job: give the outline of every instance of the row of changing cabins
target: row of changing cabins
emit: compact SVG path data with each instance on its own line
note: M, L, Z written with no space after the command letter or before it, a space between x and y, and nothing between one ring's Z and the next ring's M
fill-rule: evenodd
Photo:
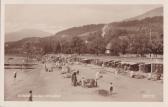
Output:
M104 65L104 67L119 68L121 72L128 71L132 71L136 73L136 72L138 73L140 72L144 74L149 74L149 73L153 74L160 75L163 77L163 63L162 61L154 60L150 60L150 58L148 62L144 61L127 61L115 59L105 60L106 59L86 58L74 56L71 56L67 58L73 62L75 61L87 64L92 64L100 66ZM65 58L66 60L66 57Z
M124 71L129 69L131 71L137 72L139 71L143 73L152 73L157 74L163 76L163 63L155 61L154 63L154 61L150 63L140 62L131 62L125 61L115 60L111 60L105 61L98 59L91 59L81 58L77 58L78 61L84 63L89 64L93 64L97 65L102 66L103 63L105 67L119 68L123 70Z

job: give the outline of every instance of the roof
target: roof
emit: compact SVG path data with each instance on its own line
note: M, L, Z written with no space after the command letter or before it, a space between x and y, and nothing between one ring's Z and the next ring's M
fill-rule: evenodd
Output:
M129 64L132 65L137 64L139 63L133 62L122 61L121 64Z

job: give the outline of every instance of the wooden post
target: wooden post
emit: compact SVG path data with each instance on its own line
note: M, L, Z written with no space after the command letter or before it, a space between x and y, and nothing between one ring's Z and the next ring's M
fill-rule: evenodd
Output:
M151 74L153 71L153 67L151 62Z

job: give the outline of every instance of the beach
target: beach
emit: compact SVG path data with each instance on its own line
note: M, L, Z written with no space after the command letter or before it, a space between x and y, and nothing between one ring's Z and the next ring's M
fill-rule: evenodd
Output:
M102 78L98 80L98 87L88 88L84 88L80 86L75 86L77 87L72 86L71 82L71 78L66 78L65 75L64 75L60 73L60 69L56 68L53 69L53 72L46 72L45 69L44 64L38 62L29 69L5 69L4 77L5 77L4 83L5 85L5 101L28 101L28 99L29 91L32 90L33 94L33 101L101 101L105 102L118 101L141 101L143 102L156 101L158 102L163 101L163 84L162 80L155 81L144 79L139 79L131 78L125 75L122 75L118 74L117 76L113 73L114 69L112 68L103 68L103 70L108 71L110 71L102 74ZM73 65L69 65L70 69L78 69L80 73L76 76L78 77L83 76L86 78L95 78L95 75L97 71L101 71L102 67L95 65L91 64L75 63ZM109 91L109 86L110 82L112 82L114 87L114 91L113 91L112 95L103 95L98 92L101 90L108 93ZM15 58L7 63L16 63L16 61L21 63L24 58L13 57ZM14 79L14 72L17 72L17 78ZM8 58L5 58L5 62L6 60Z

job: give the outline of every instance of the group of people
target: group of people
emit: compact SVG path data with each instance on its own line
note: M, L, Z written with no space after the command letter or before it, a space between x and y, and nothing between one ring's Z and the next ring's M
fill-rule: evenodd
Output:
M75 87L79 85L82 87L86 87L86 81L89 80L90 80L91 85L95 86L93 87L98 87L98 80L102 78L103 77L101 73L101 71L96 72L95 77L95 79L87 79L84 77L80 78L80 79L79 81L77 77L79 74L79 70L76 71L78 72L73 72L71 77L71 81L73 87L74 85ZM114 88L113 84L111 81L109 84L109 88L108 91L109 89L109 94L112 95Z

